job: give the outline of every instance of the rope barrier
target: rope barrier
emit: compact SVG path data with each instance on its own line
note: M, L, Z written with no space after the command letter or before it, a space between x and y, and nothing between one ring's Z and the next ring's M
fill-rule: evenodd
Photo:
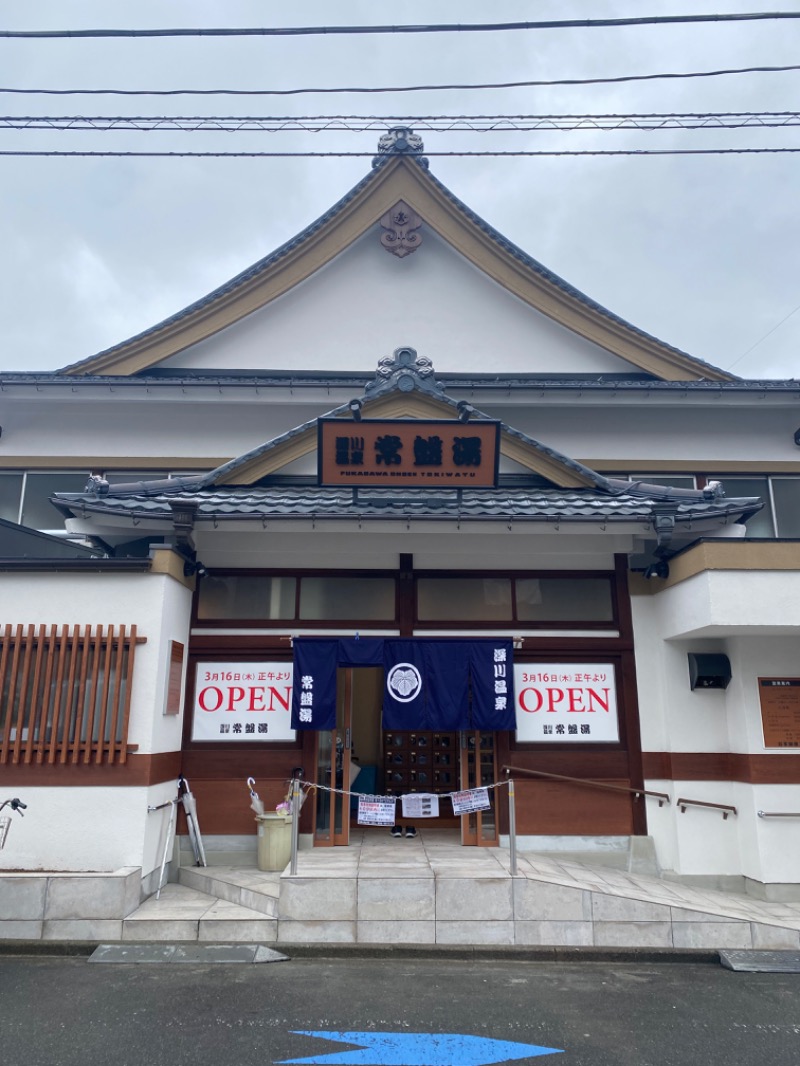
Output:
M510 780L503 780L489 784L475 786L471 789L463 789L445 793L427 793L423 792L409 793L404 793L396 795L369 794L337 788L313 782L301 781L301 787L308 791L315 789L346 797L359 796L365 796L371 800L379 799L394 800L402 799L406 795L435 795L440 799L448 798L466 791L473 791L479 788L488 790L508 786Z

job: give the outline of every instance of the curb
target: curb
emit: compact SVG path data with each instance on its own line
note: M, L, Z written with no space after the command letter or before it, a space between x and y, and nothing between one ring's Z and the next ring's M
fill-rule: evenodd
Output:
M709 949L681 949L569 947L460 945L392 945L380 944L286 943L262 945L285 954L292 959L410 959L438 961L460 960L555 963L699 964L720 965L719 951ZM89 941L0 940L0 957L89 957L101 942ZM145 942L133 941L102 942L128 947ZM183 946L194 941L174 942ZM163 946L170 942L151 942Z

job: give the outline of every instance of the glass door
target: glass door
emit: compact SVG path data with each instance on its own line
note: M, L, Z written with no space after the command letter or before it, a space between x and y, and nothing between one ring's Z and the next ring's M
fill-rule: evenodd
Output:
M314 830L314 846L348 845L349 841L349 796L341 794L350 788L351 748L353 699L353 669L338 669L337 674L337 714L335 731L317 733L316 756L316 782L320 787L316 791Z
M469 731L460 733L460 788L464 790L493 785L496 780L496 748L494 732ZM488 794L490 805L488 809L461 815L461 841L463 845L476 846L498 846L498 831L496 811L497 789L489 788Z

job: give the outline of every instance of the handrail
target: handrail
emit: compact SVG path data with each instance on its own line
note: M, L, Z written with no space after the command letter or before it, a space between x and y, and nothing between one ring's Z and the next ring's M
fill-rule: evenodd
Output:
M605 784L595 781L541 771L505 765L502 769L509 777L511 772L531 775L548 779L570 782L578 785L633 795L637 799L643 796L648 796L656 798L660 807L671 802L668 794L645 789L641 789Z
M757 813L759 818L800 818L800 812L767 812L760 810Z
M719 810L723 812L723 820L727 820L729 814L738 815L738 809L734 806L720 804L704 801L698 801L682 798L675 800L681 813L685 813L687 806L695 806L709 808Z

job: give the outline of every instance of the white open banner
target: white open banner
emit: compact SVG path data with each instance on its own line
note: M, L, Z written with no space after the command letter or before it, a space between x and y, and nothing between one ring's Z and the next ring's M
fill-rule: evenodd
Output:
M517 733L517 741L543 743L611 743L620 741L614 667L611 663L531 663L514 665Z
M295 731L291 729L291 704L293 665L287 662L199 662L196 670L192 733L192 740L226 742L282 742L295 740Z

